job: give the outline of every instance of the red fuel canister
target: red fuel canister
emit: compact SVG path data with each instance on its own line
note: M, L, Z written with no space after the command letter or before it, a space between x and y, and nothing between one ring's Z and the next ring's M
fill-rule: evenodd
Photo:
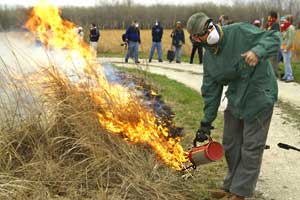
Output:
M206 164L220 160L223 156L224 155L224 151L222 145L219 143L215 141L214 142L210 136L209 139L208 143L205 144L200 146L196 146L195 142L194 145L194 146L189 152L189 159L194 166L195 167L201 165Z

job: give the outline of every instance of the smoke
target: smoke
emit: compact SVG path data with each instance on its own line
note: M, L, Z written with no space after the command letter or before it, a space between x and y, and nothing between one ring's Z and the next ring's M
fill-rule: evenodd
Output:
M2 32L0 35L0 111L6 111L0 113L0 119L4 119L7 115L5 112L11 113L15 113L20 118L28 116L28 114L35 114L46 113L42 104L43 90L42 86L38 84L31 84L41 78L43 70L48 69L52 67L61 71L71 80L78 83L84 75L83 68L88 63L77 53L66 49L62 50L57 50L49 48L45 48L39 41L35 39L31 33L25 32Z

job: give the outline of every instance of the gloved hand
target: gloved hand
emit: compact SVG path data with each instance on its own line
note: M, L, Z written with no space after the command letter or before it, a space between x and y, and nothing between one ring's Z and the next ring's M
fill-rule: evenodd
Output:
M210 130L215 128L212 125L211 127L211 123L207 123L201 122L201 125L199 129L197 130L195 140L197 142L203 142L208 139L208 136L210 136L211 132Z

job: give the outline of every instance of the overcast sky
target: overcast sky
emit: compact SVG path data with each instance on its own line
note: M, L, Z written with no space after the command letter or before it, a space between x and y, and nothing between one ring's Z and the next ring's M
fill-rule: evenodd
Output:
M197 3L212 2L218 4L222 2L230 2L230 0L225 1L217 0L134 0L135 3L144 4L142 5L161 4L171 4L175 5L182 4L192 4ZM58 6L64 6L68 5L77 6L94 6L97 2L101 2L101 0L48 0ZM13 5L11 6L17 5L30 6L34 5L37 0L0 0L0 5ZM107 0L103 2L108 2L106 1L115 2L118 0Z

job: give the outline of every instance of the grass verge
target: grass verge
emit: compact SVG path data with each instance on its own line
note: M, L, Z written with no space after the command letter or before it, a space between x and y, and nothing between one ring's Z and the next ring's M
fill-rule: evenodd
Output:
M292 67L294 79L295 82L300 83L300 62L294 62L293 64L292 62ZM284 74L284 64L281 63L279 66L279 72L280 74Z

